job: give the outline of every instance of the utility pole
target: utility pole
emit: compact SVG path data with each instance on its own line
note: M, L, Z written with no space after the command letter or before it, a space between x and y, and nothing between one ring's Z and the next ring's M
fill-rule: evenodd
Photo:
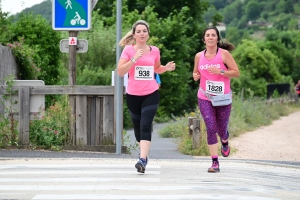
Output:
M121 154L122 143L123 135L123 114L122 116L123 110L122 112L123 106L123 79L117 75L117 68L114 74L115 84L115 108L116 138L116 154ZM116 19L117 17L116 27L117 31L116 36L116 69L118 65L118 63L121 53L121 48L118 44L121 38L122 33L121 28L122 30L122 0L117 0L117 5L116 3L117 8Z

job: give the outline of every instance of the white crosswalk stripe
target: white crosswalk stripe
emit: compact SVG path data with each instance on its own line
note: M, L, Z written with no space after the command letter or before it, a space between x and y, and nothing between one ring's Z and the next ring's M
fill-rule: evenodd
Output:
M271 200L282 199L281 197L289 197L294 198L299 191L299 187L295 186L299 179L300 169L294 168L287 168L268 166L259 167L248 164L226 163L224 169L221 173L213 174L206 172L207 162L175 160L176 161L168 160L164 161L154 160L148 165L145 174L137 173L134 167L136 160L122 159L80 159L76 160L58 159L46 159L38 160L33 159L29 160L10 160L6 161L0 160L0 199L88 199L133 199L154 199L230 199L236 199L247 200L253 199L264 200Z

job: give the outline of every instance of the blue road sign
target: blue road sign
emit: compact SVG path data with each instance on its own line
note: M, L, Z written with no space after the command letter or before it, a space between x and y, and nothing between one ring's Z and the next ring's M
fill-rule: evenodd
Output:
M91 27L91 0L52 0L52 28L55 30L64 30L68 31L79 30L89 30Z

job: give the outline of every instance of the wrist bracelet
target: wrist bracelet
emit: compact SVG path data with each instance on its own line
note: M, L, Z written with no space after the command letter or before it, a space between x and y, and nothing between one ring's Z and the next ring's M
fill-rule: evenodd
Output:
M134 63L136 63L136 60L132 57L130 60Z

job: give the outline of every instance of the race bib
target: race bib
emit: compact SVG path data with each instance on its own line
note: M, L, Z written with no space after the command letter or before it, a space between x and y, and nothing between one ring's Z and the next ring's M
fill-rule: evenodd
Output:
M152 66L135 66L135 72L134 76L135 80L153 80L154 78L154 67Z
M207 80L206 83L206 93L213 95L223 95L224 93L224 82L210 81Z

